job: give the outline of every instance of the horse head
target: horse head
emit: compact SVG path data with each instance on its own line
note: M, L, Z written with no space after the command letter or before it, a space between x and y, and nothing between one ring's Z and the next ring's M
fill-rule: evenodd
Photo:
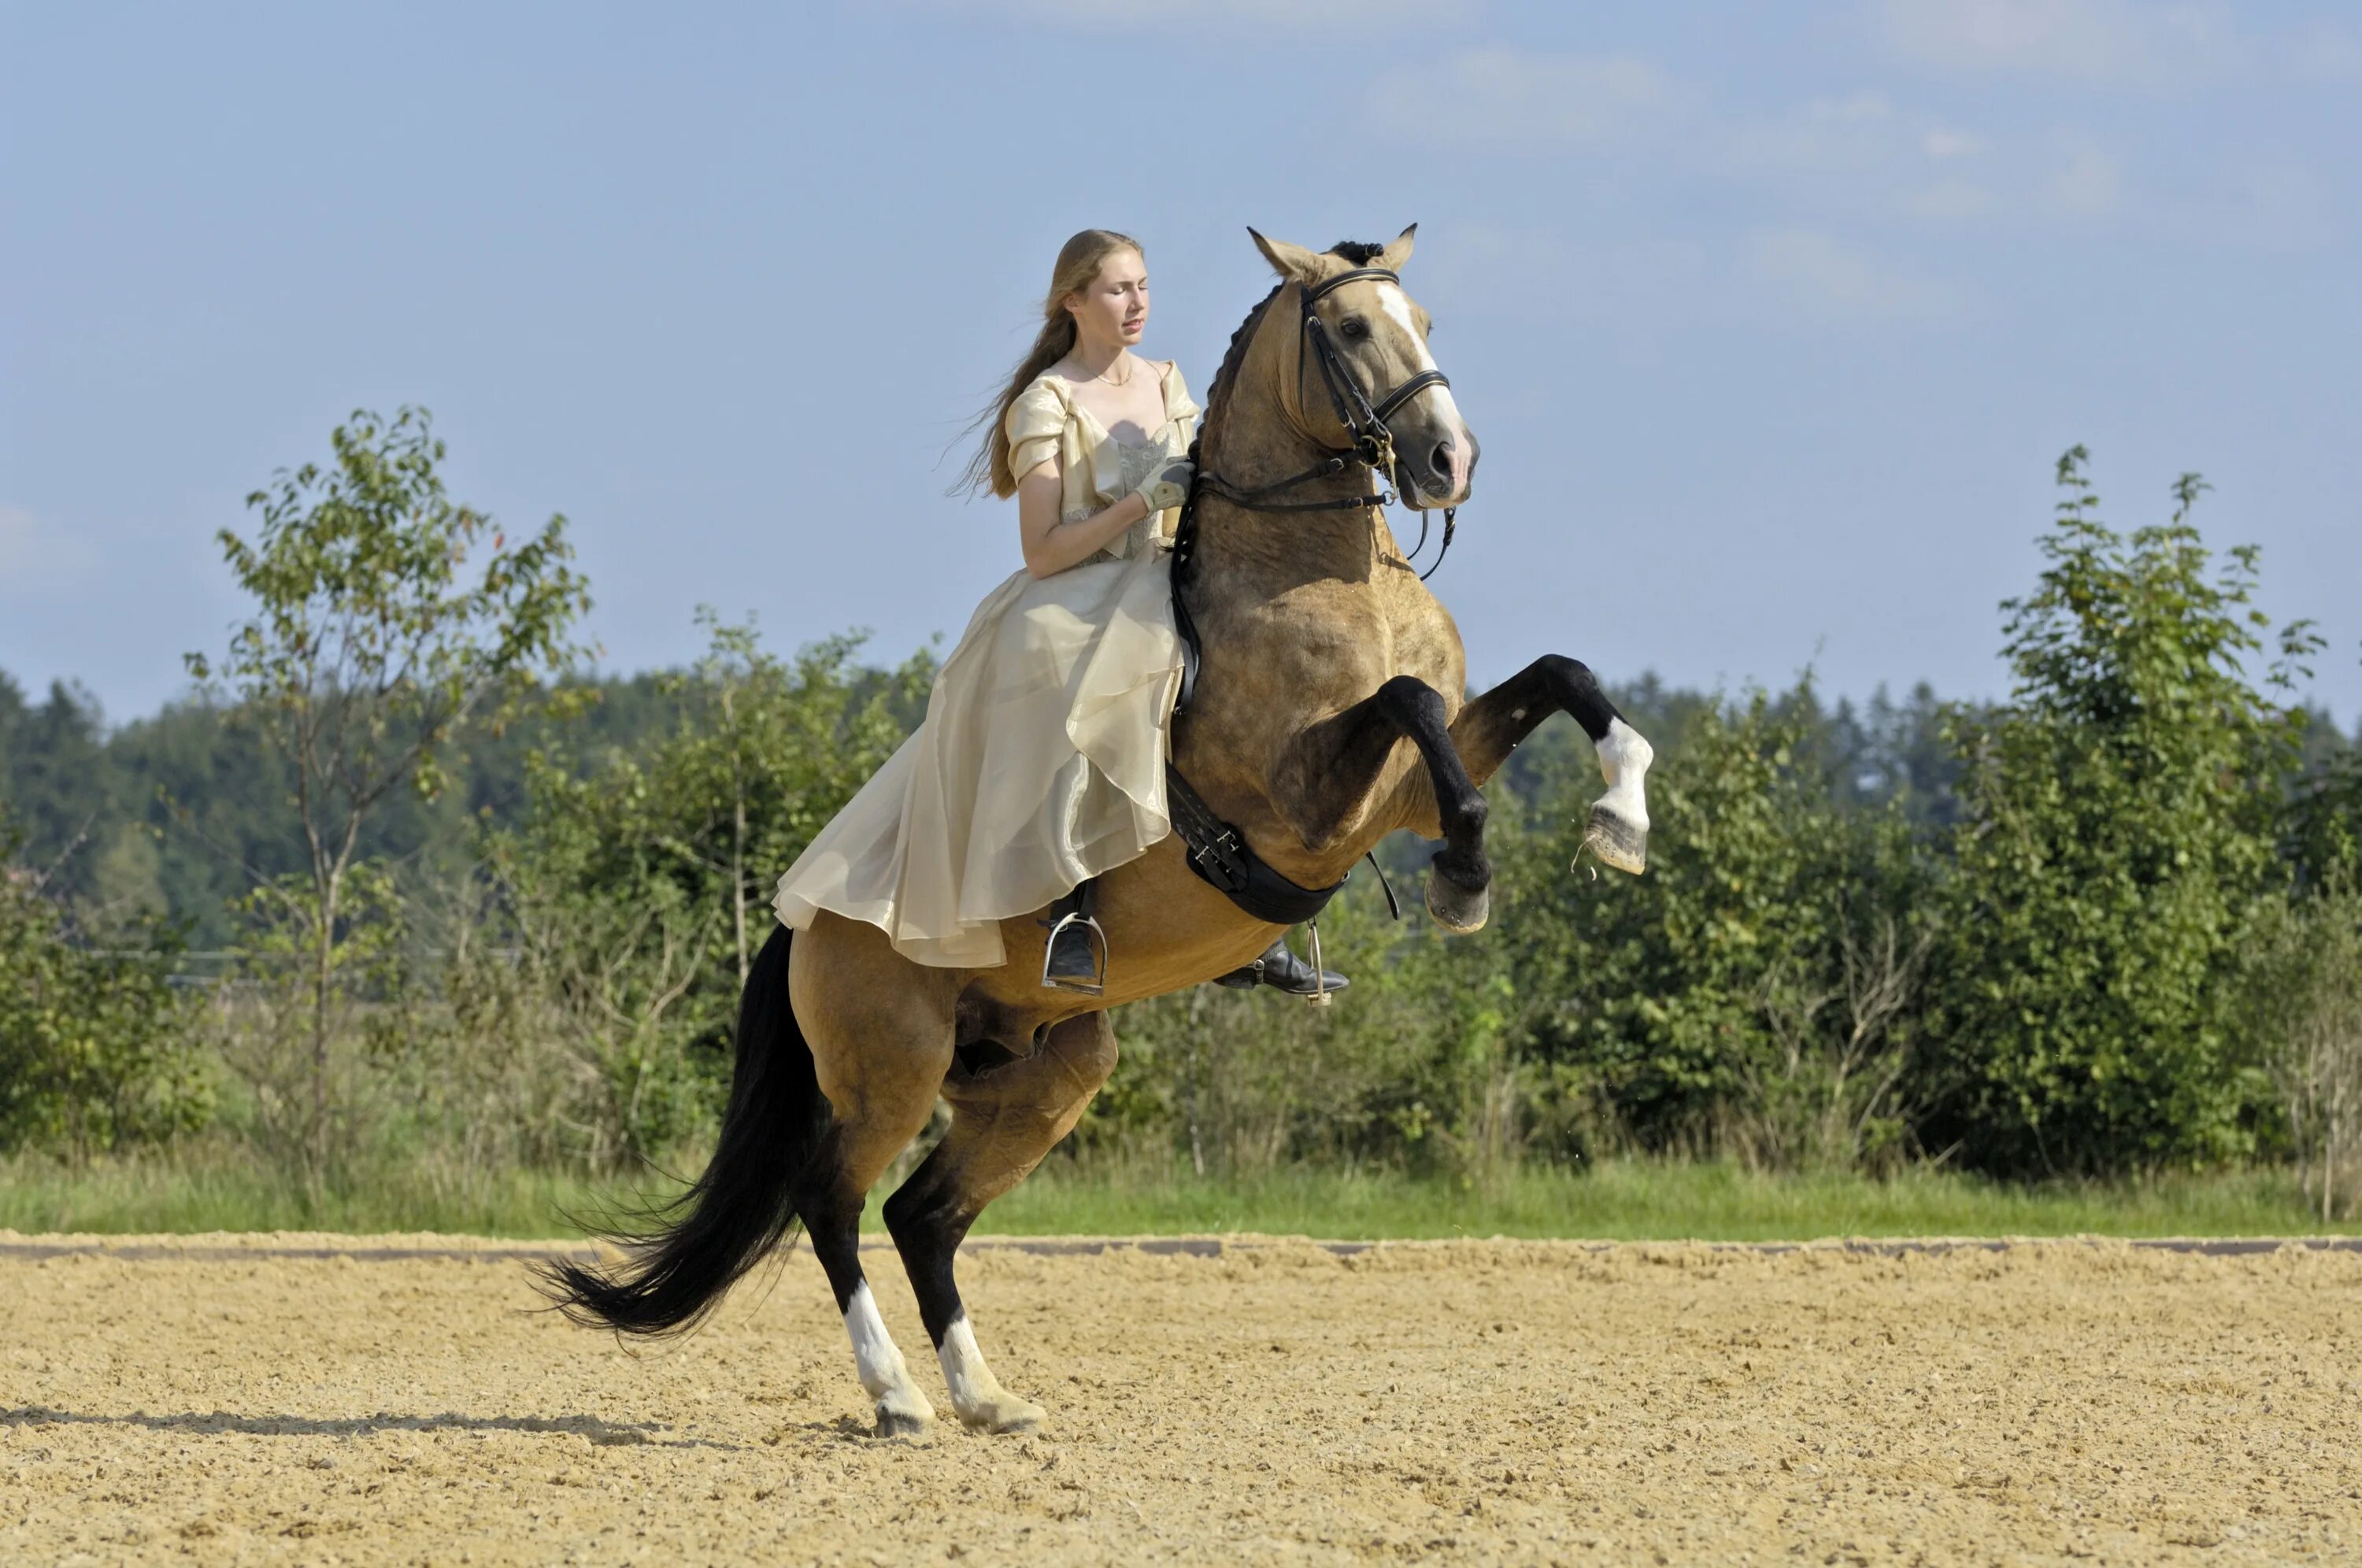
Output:
M1397 274L1412 252L1416 224L1383 248L1348 242L1321 253L1249 231L1260 251L1281 276L1283 294L1290 284L1299 291L1294 348L1279 361L1281 404L1298 432L1315 445L1334 449L1360 445L1371 423L1391 451L1394 480L1408 505L1422 509L1455 507L1468 500L1479 449L1427 344L1431 317L1403 289Z

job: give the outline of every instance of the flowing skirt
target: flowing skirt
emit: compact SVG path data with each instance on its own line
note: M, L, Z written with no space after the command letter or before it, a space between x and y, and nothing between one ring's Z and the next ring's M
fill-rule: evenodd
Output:
M1171 613L1169 554L1149 547L1129 558L1089 562L1039 580L1021 570L986 598L937 677L923 723L817 836L781 879L773 905L784 923L803 930L820 909L878 925L905 956L932 966L991 967L1006 961L998 922L1040 909L1083 880L1133 860L1170 833L1164 778L1167 731L1184 663Z

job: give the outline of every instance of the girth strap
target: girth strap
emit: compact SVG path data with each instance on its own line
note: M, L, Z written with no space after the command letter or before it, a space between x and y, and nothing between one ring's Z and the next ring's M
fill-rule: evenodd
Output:
M1325 889L1308 889L1292 881L1258 857L1235 828L1220 819L1170 762L1166 769L1168 814L1175 829L1184 841L1190 868L1253 919L1287 926L1316 918L1345 883L1345 878Z

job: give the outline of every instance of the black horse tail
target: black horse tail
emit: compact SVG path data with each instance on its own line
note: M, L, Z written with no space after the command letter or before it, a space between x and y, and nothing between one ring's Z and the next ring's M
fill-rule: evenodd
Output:
M543 1288L561 1311L579 1323L650 1338L684 1332L701 1321L732 1286L794 1231L799 1223L790 1191L824 1137L833 1112L818 1086L814 1060L790 1008L789 984L789 930L778 925L752 964L740 1004L731 1090L714 1152L703 1174L679 1198L641 1217L660 1226L650 1233L621 1229L599 1233L633 1250L631 1261L612 1271L571 1263L554 1264L541 1270Z

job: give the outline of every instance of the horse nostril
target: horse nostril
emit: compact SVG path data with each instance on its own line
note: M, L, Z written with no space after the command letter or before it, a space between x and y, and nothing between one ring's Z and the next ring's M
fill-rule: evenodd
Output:
M1438 476L1447 478L1453 474L1454 443L1447 439L1438 443L1430 457L1431 470Z

